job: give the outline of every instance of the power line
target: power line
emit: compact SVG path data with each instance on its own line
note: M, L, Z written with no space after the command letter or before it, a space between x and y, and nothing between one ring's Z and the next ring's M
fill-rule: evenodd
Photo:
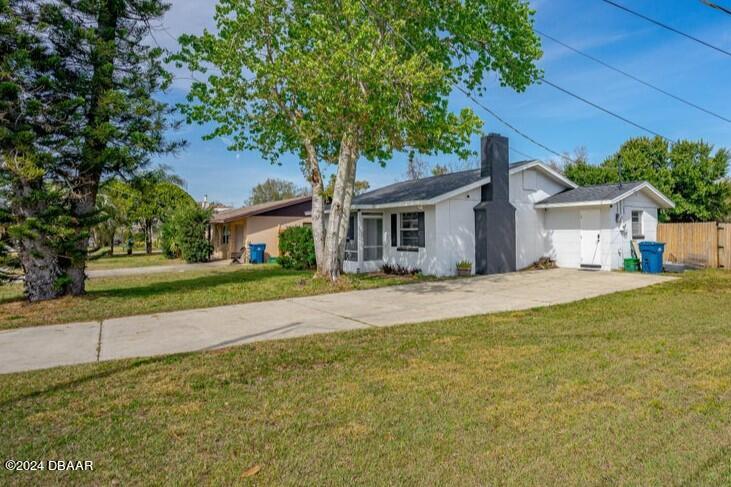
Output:
M654 24L680 35L692 40L731 57L731 52L728 51L681 31L644 15L640 13L630 9L611 0L601 0L604 2L627 12L643 19Z
M512 151L521 156L526 157L530 160L538 160L538 158L514 148L515 147L509 146L509 150Z
M560 153L539 142L516 127L503 118L493 110L481 102L468 91L458 85L454 86L474 103L487 112L504 125L509 128L522 137L539 147L561 158ZM391 32L401 38L411 48L417 51L414 45L405 37L396 31L382 15L375 15L372 9L362 0L360 1L361 6L370 14L375 16L385 24Z
M561 154L534 139L501 117L495 112L481 102L466 90L459 86L456 88L463 93L469 99L478 106L490 114L503 124L521 136L535 145L561 158Z
M491 109L482 103L469 92L460 86L455 87L478 106L489 113L499 121L514 131L527 140L553 154L560 158L564 156L558 152L537 141L508 122ZM635 127L674 143L671 139L626 118L582 97L547 80L541 77L541 81L571 96ZM392 26L381 16L379 16L380 20L388 27L391 32L398 36L413 49L416 50L412 43L402 35L394 30ZM373 14L373 10L365 4L363 0L359 2L368 13Z
M721 115L664 90L629 73L621 69L615 67L589 54L571 46L537 29L534 29L535 32L548 39L580 55L604 66L652 89L698 110L722 120L731 124L731 120Z
M698 0L702 3L710 7L731 15L731 8L728 8L714 3L707 0Z
M661 134L628 119L597 104L553 83L545 78L541 78L541 81L568 95L573 97L606 113L635 127L664 139L671 143L675 142L671 139Z

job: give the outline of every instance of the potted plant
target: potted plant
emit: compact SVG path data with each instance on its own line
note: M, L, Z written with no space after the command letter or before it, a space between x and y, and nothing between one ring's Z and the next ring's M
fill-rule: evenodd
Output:
M470 276L472 272L472 262L465 260L457 262L456 267L458 276Z

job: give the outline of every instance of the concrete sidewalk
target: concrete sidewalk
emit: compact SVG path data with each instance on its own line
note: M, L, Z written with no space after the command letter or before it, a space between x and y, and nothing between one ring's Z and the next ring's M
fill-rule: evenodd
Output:
M207 350L259 341L371 327L379 327L559 304L624 290L629 290L667 281L673 278L637 273L591 272L563 269L533 271L455 280L429 282L361 291L289 299L112 319L95 322L27 328L0 332L0 373L6 373L105 360Z

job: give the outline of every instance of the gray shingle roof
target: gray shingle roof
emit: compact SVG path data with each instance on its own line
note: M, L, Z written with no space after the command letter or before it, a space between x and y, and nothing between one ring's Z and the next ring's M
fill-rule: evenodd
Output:
M353 199L353 205L373 205L399 203L414 201L426 201L474 183L480 180L480 168L448 174L407 181L400 182L361 194ZM510 165L511 169L534 161L521 161Z
M426 201L481 180L479 168L474 170L462 171L439 176L429 177L415 180L400 182L358 195L353 200L353 205L370 205L405 202L410 201Z
M550 204L561 204L582 203L596 201L610 201L622 195L643 184L643 182L626 182L620 187L617 183L578 187L579 188L571 189L556 194L538 202L539 205Z

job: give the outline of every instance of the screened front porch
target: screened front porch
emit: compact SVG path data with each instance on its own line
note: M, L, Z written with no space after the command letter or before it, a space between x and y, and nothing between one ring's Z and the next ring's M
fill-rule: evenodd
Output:
M419 267L412 262L425 247L425 222L424 211L401 211L396 210L383 212L365 211L357 211L351 214L348 233L346 240L344 270L351 273L379 271L386 262L402 265L406 267Z

